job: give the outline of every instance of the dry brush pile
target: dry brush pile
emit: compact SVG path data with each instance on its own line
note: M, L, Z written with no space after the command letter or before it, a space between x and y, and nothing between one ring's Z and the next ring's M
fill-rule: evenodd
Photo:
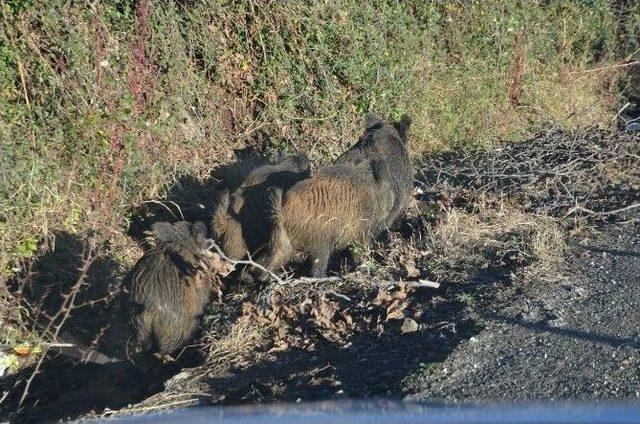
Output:
M640 156L638 152L639 139L637 133L621 133L593 128L567 132L557 128L551 128L524 142L500 144L496 148L481 152L461 147L452 152L434 156L425 162L422 172L425 183L437 192L447 191L453 193L450 202L470 196L475 198L487 194L503 199L527 212L562 217L580 215L593 218L610 216L639 207L640 193Z

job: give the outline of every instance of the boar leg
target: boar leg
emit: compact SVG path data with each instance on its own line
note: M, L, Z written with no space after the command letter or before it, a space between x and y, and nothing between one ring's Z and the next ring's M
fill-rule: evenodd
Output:
M274 229L271 240L271 245L269 249L269 253L258 260L259 263L266 263L269 269L274 272L278 272L290 261L294 254L294 248L285 229L279 226ZM266 273L262 273L261 282L270 279Z
M137 348L147 351L152 349L154 344L153 329L152 327L153 321L152 317L144 313L142 313L135 318L135 325L137 328L137 339L138 343Z
M319 246L312 251L310 257L312 265L311 270L311 276L314 278L321 278L325 277L331 252L331 248L328 246Z

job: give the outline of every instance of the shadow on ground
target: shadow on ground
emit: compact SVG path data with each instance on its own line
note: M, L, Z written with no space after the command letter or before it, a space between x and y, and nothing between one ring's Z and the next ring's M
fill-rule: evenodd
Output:
M592 342L592 343L601 344L616 348L626 346L635 349L640 349L640 340L628 337L619 337L602 334L592 331L586 331L578 329L555 327L549 324L547 320L535 322L530 321L520 318L515 318L502 314L490 313L492 314L483 314L483 318L494 321L519 326L530 330L535 333L548 333L565 337Z
M252 170L259 166L267 163L266 159L250 149L235 150L236 161L225 165L221 165L214 169L208 177L202 180L190 175L186 175L178 179L161 201L147 201L133 207L130 211L132 218L127 234L135 240L144 248L149 247L145 240L145 232L151 230L152 225L157 221L176 222L181 220L205 222L208 226L212 214L218 202L221 192L226 189L231 192L239 187L244 177Z
M379 336L368 333L357 334L345 345L336 344L318 337L313 349L291 348L279 354L276 359L232 372L228 375L210 378L207 382L211 404L226 405L281 401L303 401L344 398L354 399L375 397L400 398L405 395L406 380L426 365L443 361L462 342L479 333L483 325L472 312L468 305L458 299L462 293L477 297L478 301L489 303L493 294L510 283L509 275L501 270L491 268L482 271L464 283L445 285L437 291L427 289L413 295L416 301L415 307L423 311L419 321L420 328L417 332L402 334L400 329L402 320L396 321L397 325L387 327L388 331Z

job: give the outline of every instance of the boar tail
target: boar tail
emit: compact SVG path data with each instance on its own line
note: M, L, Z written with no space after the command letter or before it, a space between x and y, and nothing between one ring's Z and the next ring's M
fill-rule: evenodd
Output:
M211 218L211 227L213 232L216 237L221 237L223 233L227 230L227 217L229 212L230 198L230 194L228 189L225 189L221 194L213 214Z
M275 221L280 214L282 209L283 195L283 190L280 188L271 188L269 195L269 200L271 207L272 217Z
M230 193L228 189L224 189L221 195L216 209L216 213L220 212L222 213L226 213L227 209L229 208L230 202Z
M292 256L293 248L287 232L282 223L283 191L281 188L273 188L269 190L269 198L271 205L271 209L273 225L273 231L270 238L269 251L261 260L271 270L276 271L280 268L285 265ZM267 273L261 272L258 278L264 282L269 280L271 276Z

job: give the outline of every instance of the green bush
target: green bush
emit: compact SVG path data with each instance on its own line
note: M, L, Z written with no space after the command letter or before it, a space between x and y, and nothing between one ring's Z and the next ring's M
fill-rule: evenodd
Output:
M589 69L610 65L636 49L640 11L636 5L623 12L609 1L534 2L517 0L457 2L335 0L331 2L299 1L110 1L93 3L35 0L3 1L0 37L0 128L2 179L1 270L6 278L23 258L34 254L33 240L42 240L55 229L73 232L123 230L127 205L145 198L160 196L180 173L204 177L214 165L232 160L234 149L251 146L266 154L304 149L317 162L328 162L358 138L363 114L371 108L393 118L407 111L414 119L412 150L415 156L461 143L487 144L496 139L520 139L550 121L569 127L610 121L619 97L617 68L589 73Z

